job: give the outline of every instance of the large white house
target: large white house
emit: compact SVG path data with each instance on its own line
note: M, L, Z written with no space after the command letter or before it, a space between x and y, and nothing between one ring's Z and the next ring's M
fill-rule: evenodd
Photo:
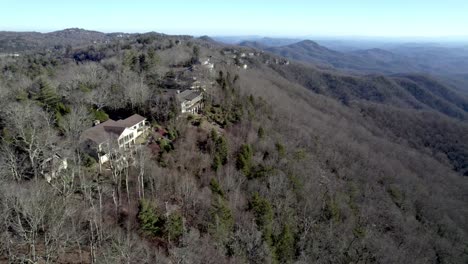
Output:
M81 138L82 146L86 152L97 159L102 164L108 161L113 150L117 149L122 150L128 150L135 145L136 139L144 133L149 127L145 118L136 114L125 119L116 121L110 119L86 130L82 133Z

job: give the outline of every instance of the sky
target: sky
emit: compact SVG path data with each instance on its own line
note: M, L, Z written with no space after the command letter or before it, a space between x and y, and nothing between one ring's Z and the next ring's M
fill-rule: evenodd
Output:
M356 36L379 37L449 37L468 36L468 0L289 0L170 0L127 0L83 0L77 1L55 0L0 0L0 30L15 31L32 31L47 32L75 27L106 32L144 32L153 31L171 34L226 36L252 35L294 37L301 36Z

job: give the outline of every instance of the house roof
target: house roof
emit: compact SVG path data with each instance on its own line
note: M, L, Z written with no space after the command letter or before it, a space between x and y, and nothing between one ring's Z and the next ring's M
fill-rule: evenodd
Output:
M122 120L118 120L117 122L119 126L124 127L130 127L135 125L147 119L137 114L135 114L127 118Z
M98 144L100 144L108 140L112 135L113 134L118 134L118 132L112 129L107 129L105 128L110 128L115 125L115 121L110 119L96 126L90 128L84 131L81 136L81 139L84 140L88 139L93 141Z
M115 121L110 119L96 126L90 128L84 131L81 136L81 140L89 139L98 144L100 144L106 141L111 137L118 137L122 134L125 129L137 124L147 119L139 115L135 114L126 119L122 120Z
M196 90L186 90L178 94L177 95L177 99L183 102L184 101L190 101L196 98L201 95L201 92Z

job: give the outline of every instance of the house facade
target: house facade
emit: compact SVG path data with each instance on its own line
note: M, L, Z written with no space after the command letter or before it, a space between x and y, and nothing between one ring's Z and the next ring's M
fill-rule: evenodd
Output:
M183 113L197 113L202 109L203 105L203 94L201 91L197 90L186 90L182 92L181 92L176 95L177 101L179 102L182 114Z
M136 139L142 135L149 127L146 118L136 114L125 119L116 121L110 119L102 123L96 125L84 131L81 136L81 144L85 152L97 159L100 164L106 163L109 159L111 154L116 150L129 150L136 144Z

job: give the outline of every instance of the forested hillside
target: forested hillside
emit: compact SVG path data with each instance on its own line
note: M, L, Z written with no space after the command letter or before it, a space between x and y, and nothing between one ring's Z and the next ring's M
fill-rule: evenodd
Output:
M468 259L468 99L435 78L420 74L382 75L357 75L306 65L248 48L218 44L208 38L151 34L108 35L101 42L91 39L52 48L46 43L39 49L27 39L18 40L24 48L17 56L0 56L0 125L1 131L0 175L0 262L11 263L407 263L466 263ZM151 125L150 134L131 152L121 153L102 166L81 148L81 134L97 120L122 119L135 114L146 117ZM199 85L204 95L203 110L198 114L182 114L176 98L179 91ZM43 166L57 155L68 162L67 168L48 178Z

